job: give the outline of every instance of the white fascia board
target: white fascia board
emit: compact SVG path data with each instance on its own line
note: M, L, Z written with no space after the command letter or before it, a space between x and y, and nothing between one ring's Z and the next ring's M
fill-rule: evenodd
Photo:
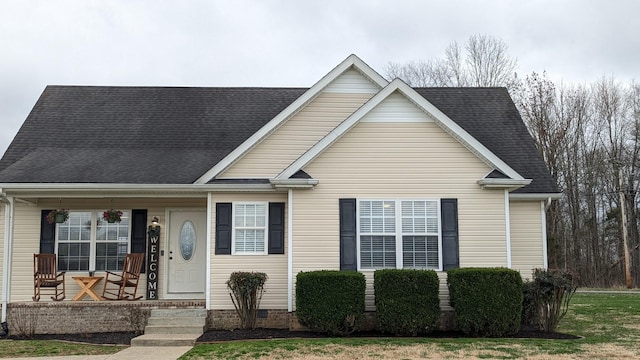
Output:
M477 183L484 189L510 189L514 190L525 186L530 184L533 181L530 179L519 180L500 178L485 178L477 181Z
M269 181L273 187L279 189L312 189L320 182L316 179L273 179Z
M200 185L188 184L108 184L86 183L20 183L10 184L2 184L2 191L13 196L30 197L57 197L61 196L74 197L100 196L135 197L173 196L186 197L206 197L208 192L275 191L270 183L258 184L204 184Z
M561 198L563 194L561 193L510 193L510 200L529 201L540 201L549 199L554 200Z
M339 76L353 66L358 71L382 88L388 84L386 80L355 55L353 53L327 74L297 99L250 137L223 159L202 175L194 184L204 184L210 181L230 166L256 145L263 139L273 132L289 118L296 113L309 102L315 98L322 90Z
M322 139L275 178L282 179L290 177L309 163L357 123L361 119L395 91L399 91L410 101L423 110L428 116L432 117L438 125L491 167L500 171L513 180L527 180L508 165L428 101L400 79L395 79Z

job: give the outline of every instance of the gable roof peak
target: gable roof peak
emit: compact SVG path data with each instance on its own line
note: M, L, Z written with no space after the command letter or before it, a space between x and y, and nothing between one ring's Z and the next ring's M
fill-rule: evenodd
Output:
M381 89L385 87L389 84L385 79L357 56L355 54L351 54L298 98L266 124L259 130L237 147L223 159L206 172L193 183L198 184L203 184L212 180L218 175L228 168L275 130L289 118L305 106L317 96L332 82L352 67L375 84Z

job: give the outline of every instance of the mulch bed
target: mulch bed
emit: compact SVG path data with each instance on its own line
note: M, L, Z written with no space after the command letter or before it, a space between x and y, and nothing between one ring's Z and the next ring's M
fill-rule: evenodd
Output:
M264 339L305 338L326 338L327 334L305 331L290 331L286 329L262 329L246 330L238 329L233 331L221 330L213 330L205 332L197 341L197 343L212 343L230 341ZM33 340L59 340L94 344L121 345L129 345L132 338L138 336L133 332L110 332L106 333L68 334L37 334L30 338ZM509 337L512 338L526 338L567 340L578 339L581 337L568 334L553 332L545 332L532 328L523 327L519 332ZM425 337L430 338L460 338L469 337L460 332L435 332ZM384 333L372 331L370 332L358 332L350 335L350 337L367 337L371 338L380 337L394 337ZM7 339L21 340L26 338L10 335Z

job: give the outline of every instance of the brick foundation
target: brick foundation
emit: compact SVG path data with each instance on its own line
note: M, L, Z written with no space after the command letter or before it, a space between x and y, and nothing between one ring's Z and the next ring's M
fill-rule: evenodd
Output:
M256 322L256 327L261 328L270 328L285 329L289 328L289 312L285 309L266 309L258 311L258 316ZM240 320L235 310L209 310L207 318L207 329L221 329L230 330L240 328Z
M82 301L78 302L62 301L64 302L36 302L14 303L9 304L7 310L7 321L11 334L19 335L21 333L47 334L88 333L102 332L143 331L150 313L151 309L192 308L205 308L205 301L141 301L129 302L123 301L111 302L107 301L97 302ZM290 313L285 309L260 309L256 324L257 328L268 328L289 329L293 331L303 331L307 329L298 322L294 312ZM208 310L206 322L206 329L224 329L229 330L239 328L240 322L235 310ZM455 330L454 311L442 311L439 330ZM375 312L366 312L361 325L361 331L375 330Z
M10 333L15 335L32 333L33 334L53 334L140 331L144 329L151 309L188 308L205 308L205 301L136 301L132 302L120 301L113 302L109 301L94 302L84 301L74 302L65 301L61 302L38 302L10 303L7 308L7 321Z

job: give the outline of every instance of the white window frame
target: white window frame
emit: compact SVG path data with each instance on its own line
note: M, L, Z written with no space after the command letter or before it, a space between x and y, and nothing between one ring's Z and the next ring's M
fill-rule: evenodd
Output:
M89 246L90 244L89 259L89 270L68 270L69 273L85 273L88 271L95 271L96 263L96 256L98 240L97 239L97 224L101 217L101 213L105 210L87 209L76 209L72 210L69 210L69 213L78 213L87 212L91 214L91 224ZM55 231L55 254L58 255L60 243L77 243L80 241L59 241L59 232L60 224L56 224ZM129 221L127 233L127 253L129 253L131 248L131 217L132 211L129 209L122 210L129 213ZM110 269L106 271L119 271L114 269ZM108 243L108 241L100 241L100 243ZM61 269L62 272L67 270ZM98 271L103 272L103 269Z
M403 235L416 236L422 236L422 233L404 233L402 227L402 201L419 201L436 202L438 230L437 234L438 238L438 268L416 268L419 269L428 269L438 271L442 271L442 231L441 198L356 198L356 234L357 270L365 272L378 270L384 268L363 268L361 265L361 239L360 222L361 218L360 211L360 201L372 201L393 202L395 207L395 221L396 269L403 269L403 248L402 239ZM413 267L408 267L408 269L413 269ZM424 235L428 237L433 235Z
M269 203L265 201L246 201L242 202L232 202L232 245L232 255L237 255L241 256L248 255L267 255L268 253L269 219ZM244 251L240 252L236 251L236 209L237 205L263 205L265 208L264 223L264 227L242 227L242 229L264 229L264 237L263 241L264 249L263 251L245 252Z

